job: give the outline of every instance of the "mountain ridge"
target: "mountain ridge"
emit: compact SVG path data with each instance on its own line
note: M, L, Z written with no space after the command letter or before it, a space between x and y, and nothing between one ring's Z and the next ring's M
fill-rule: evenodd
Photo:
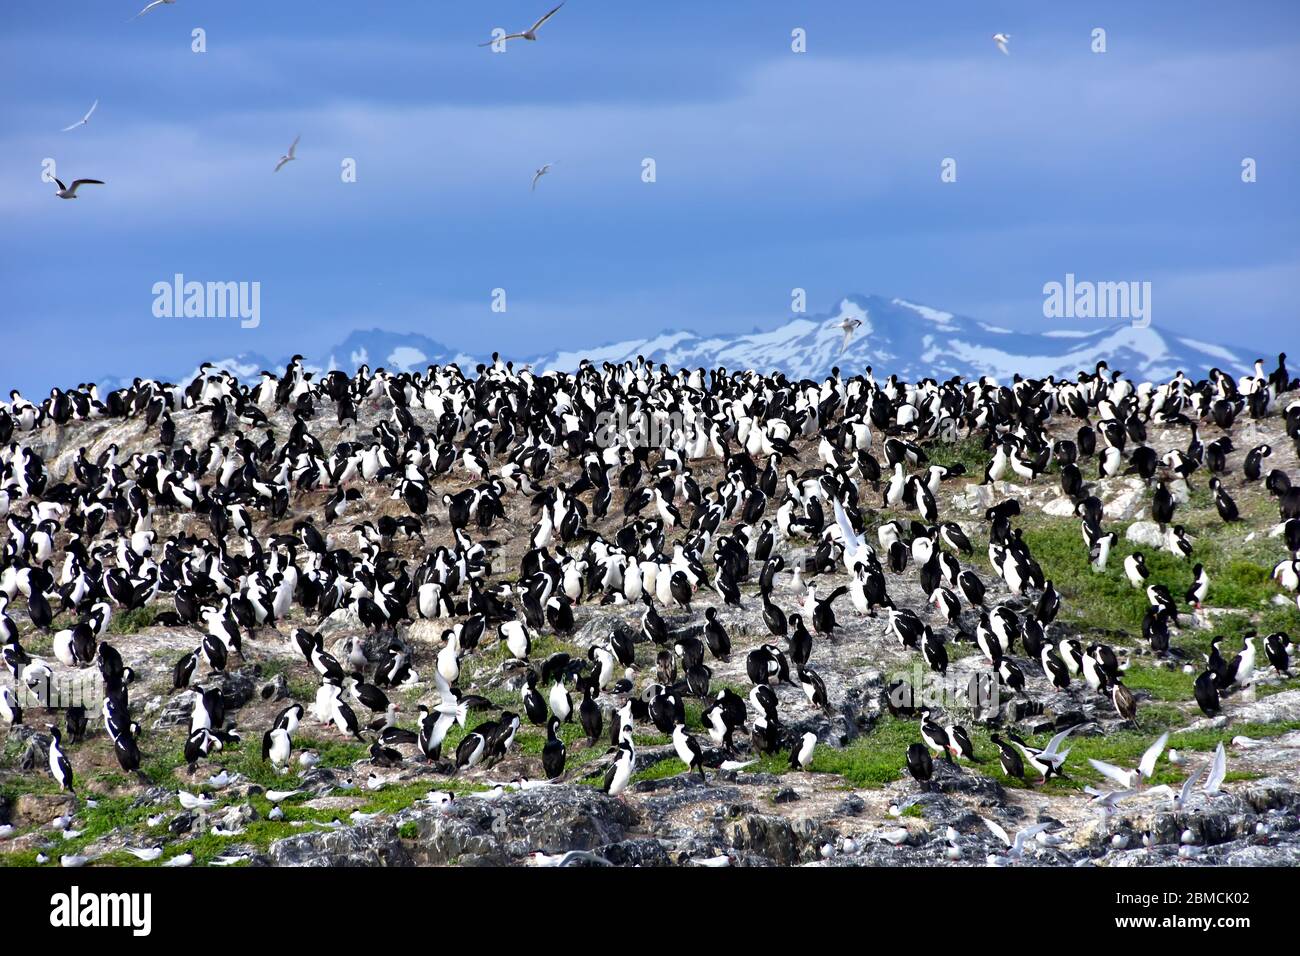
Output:
M819 379L838 367L852 375L867 369L908 379L989 376L1002 382L1018 374L1029 377L1071 376L1102 361L1130 376L1149 379L1166 378L1181 370L1198 377L1214 366L1236 374L1247 371L1262 354L1179 336L1153 325L1142 329L1124 321L1092 329L1062 328L1036 332L1016 331L896 297L852 294L842 297L837 308L818 315L795 315L764 331L702 334L680 329L666 329L642 338L627 338L591 347L564 348L540 355L502 354L502 358L541 371L573 371L584 358L595 363L620 362L640 356L672 367L749 368L765 373L779 370L792 377ZM322 372L338 368L350 373L362 363L395 371L421 371L428 365L455 362L468 370L491 357L454 349L420 332L395 332L376 328L352 331L342 342L319 354L303 356L308 368ZM276 361L254 353L245 353L212 363L248 381L264 369L282 369L288 357ZM841 324L846 318L861 322L844 348Z

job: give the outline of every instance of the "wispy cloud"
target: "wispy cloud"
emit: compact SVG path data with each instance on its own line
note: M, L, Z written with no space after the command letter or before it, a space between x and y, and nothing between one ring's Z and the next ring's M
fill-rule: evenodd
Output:
M1276 145L1297 131L1297 121L1283 102L1257 93L1296 79L1300 47L1194 56L1100 68L1086 61L1007 63L976 59L854 61L783 56L757 67L732 90L708 101L626 104L451 103L446 91L424 103L391 103L349 97L288 108L214 108L164 122L105 114L79 138L12 132L0 139L4 176L33 182L45 155L90 166L112 183L111 198L98 198L98 214L116 219L128 207L134 227L201 216L208 222L233 222L252 209L292 210L296 219L279 227L347 214L338 170L344 156L358 159L365 211L409 209L414 201L442 210L504 212L516 205L535 165L559 159L558 174L544 185L570 205L594 207L634 197L642 157L654 157L663 171L655 199L710 197L713 202L763 203L856 202L879 198L900 189L935 199L940 159L955 157L962 188L992 198L1008 216L1050 217L1051 208L1038 201L1054 181L1065 194L1103 182L1113 197L1148 191L1147 173L1187 159L1160 149L1172 136L1235 153L1256 147L1264 123ZM3 193L0 209L19 218L46 214L45 196L36 188ZM304 133L300 164L278 177L268 176L276 158L299 129ZM384 59L410 53L374 45L359 54ZM238 61L263 62L257 55L236 49Z

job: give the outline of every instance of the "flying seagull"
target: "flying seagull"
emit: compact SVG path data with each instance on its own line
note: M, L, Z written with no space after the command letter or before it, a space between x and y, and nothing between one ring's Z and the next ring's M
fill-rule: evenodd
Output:
M862 320L850 317L846 317L837 327L843 330L844 334L841 349L841 354L846 350L854 331L862 325Z
M300 133L292 143L287 152L279 160L274 171L277 172L287 163L296 159L295 151L300 139Z
M82 119L75 123L60 130L66 132L87 124L91 116L97 107L99 101L96 99L92 106Z
M1138 791L1130 789L1108 792L1104 792L1089 786L1085 786L1083 791L1092 798L1091 803L1098 806L1103 820L1114 812L1118 803L1134 795Z
M1226 776L1226 753L1222 741L1220 741L1213 758L1207 779L1202 789L1206 795L1213 796L1219 792Z
M1182 810L1186 804L1196 783L1199 779L1205 768L1201 767L1190 773L1184 782L1180 791L1176 793L1167 785L1161 785L1150 789L1147 794L1164 793L1171 797L1174 811Z
M526 30L520 33L508 34L498 39L503 42L513 39L523 39L534 42L537 38L537 30L565 5L563 1L544 15ZM478 45L481 47L490 46L498 42L497 38Z
M103 181L95 179L78 179L73 181L70 187L65 185L61 180L55 178L55 182L59 187L55 193L56 197L64 199L75 199L77 190L81 185L90 184L104 184Z
M1012 859L1020 859L1025 843L1039 833L1044 831L1052 824L1048 823L1038 823L1018 831L1014 840L1008 835L1007 831L994 821L985 817L980 817L987 828L1007 846L1009 851L1007 856Z
M153 0L149 3L132 19L137 19L159 6L165 4L172 4L176 2L176 0Z
M532 181L531 188L534 192L539 179L543 176L547 174L554 164L555 163L547 163L535 171Z
M1073 725L1060 732L1050 740L1048 746L1041 750L1027 746L1017 738L1012 737L1012 742L1022 754L1027 762L1042 775L1044 783L1054 773L1059 776L1070 750L1058 751L1065 739L1080 725Z
M1009 55L1008 45L1011 38L1010 34L998 33L992 37L1001 52L1005 55Z
M836 521L842 535L845 552L844 559L848 565L852 565L864 551L870 551L870 547L865 540L865 535L859 535L853 528L841 503L838 498L832 497Z
M1126 789L1136 789L1145 781L1150 779L1154 773L1155 765L1169 740L1169 733L1165 732L1144 753L1136 770L1127 770L1099 760L1089 758L1089 763L1099 772Z

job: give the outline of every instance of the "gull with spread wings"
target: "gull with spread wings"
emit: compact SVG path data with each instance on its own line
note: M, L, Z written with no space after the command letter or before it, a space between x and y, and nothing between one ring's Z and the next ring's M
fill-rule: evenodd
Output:
M95 179L79 179L72 181L71 185L67 186L60 180L56 177L54 180L58 187L55 193L55 196L62 199L75 199L78 188L83 185L94 184L104 184L103 181Z
M1047 829L1052 824L1044 822L1032 825L1018 831L1014 839L1009 836L1006 830L994 821L985 817L980 817L985 826L1008 847L1007 859L1019 859L1022 855L1025 843Z
M1136 790L1130 789L1108 792L1104 792L1090 786L1084 786L1084 792L1091 797L1090 803L1098 807L1104 822L1116 809L1118 803L1136 794Z
M844 545L843 561L847 569L852 573L859 560L869 566L874 555L874 551L867 542L865 535L858 534L853 527L842 504L838 498L832 498L836 522L840 530Z
M98 105L98 99L96 99L89 110L79 121L64 128L60 131L67 132L87 124L91 116L94 112Z
M1196 784L1205 768L1201 767L1190 773L1181 787L1180 791L1176 792L1168 785L1160 785L1149 789L1146 793L1151 794L1161 793L1170 796L1174 811L1182 810L1186 804Z
M153 0L149 3L132 19L138 19L159 6L166 4L174 4L177 0Z
M547 174L555 163L547 163L535 171L531 185L531 190L535 191L536 186L541 177Z
M1079 725L1074 725L1056 734L1049 742L1048 746L1042 750L1026 745L1022 739L1013 735L1009 735L1013 745L1017 747L1030 765L1041 774L1044 783L1052 776L1063 776L1062 769L1070 751L1061 752L1059 748L1065 740Z
M1155 765L1169 740L1169 733L1165 732L1144 753L1136 769L1129 770L1089 757L1088 762L1098 771L1125 789L1137 789L1146 781L1150 780L1154 773Z
M1211 764L1206 782L1203 787L1203 791L1208 797L1219 793L1226 776L1226 751L1221 740L1217 747Z
M274 171L277 172L285 165L289 162L296 160L295 151L300 139L300 133L295 139L285 154L278 161Z
M480 47L492 46L497 43L504 43L511 39L523 39L529 41L536 41L539 28L564 6L563 1L544 15L525 31L505 35L479 44Z
M851 338L853 334L863 323L861 319L851 317L847 317L835 327L842 329L844 333L840 353L841 355L846 350Z

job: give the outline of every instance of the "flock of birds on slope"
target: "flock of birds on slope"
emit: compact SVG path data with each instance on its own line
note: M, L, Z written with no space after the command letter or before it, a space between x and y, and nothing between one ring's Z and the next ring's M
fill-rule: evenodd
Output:
M562 2L547 12L525 30L513 33L502 31L478 46L501 49L511 40L537 41L540 28L556 15L565 4ZM68 186L55 177L54 182L58 187L54 194L59 199L75 199L79 188L84 185L104 185L105 181L89 178L76 179ZM289 162L296 160L296 148L302 136L298 135L285 154L280 157L273 171L278 172ZM61 132L68 132L87 124L100 103L97 98L82 119L63 128ZM1000 32L991 36L997 47L1005 55L1009 55L1010 34ZM174 4L177 0L152 0L132 19L137 19L164 5ZM549 162L536 169L531 180L530 191L535 191L538 181L554 167L554 162ZM852 331L846 328L845 347Z
M563 774L567 749L556 728L577 718L593 745L609 725L604 791L618 796L634 776L638 727L668 734L688 773L741 768L756 755L788 750L791 768L810 769L819 738L786 726L800 696L779 698L781 686L799 687L815 711L833 706L813 663L818 642L836 640L836 602L847 595L858 616L885 615L884 635L946 673L948 639L973 642L988 662L980 677L1025 694L1026 668L1038 668L1057 689L1081 680L1131 722L1137 706L1114 648L1045 636L1062 603L1014 522L1020 507L1013 497L987 508L988 563L1011 597L990 608L990 585L958 557L974 551L962 524L939 514L939 485L964 469L930 463L924 444L981 435L991 455L982 482L1039 477L1053 461L1081 520L1083 552L1104 572L1112 539L1083 471L1091 459L1100 478L1131 473L1156 484L1152 511L1164 526L1175 516L1168 483L1210 471L1221 517L1238 517L1220 477L1229 474L1230 437L1201 442L1197 426L1229 429L1238 415L1275 416L1293 383L1284 365L1236 380L1224 373L1136 385L1102 365L1076 379L880 382L872 374L792 382L780 373L677 370L642 360L540 375L494 358L469 379L454 365L395 375L382 369L312 375L299 357L251 387L207 364L184 386L143 379L102 396L94 384L55 390L37 406L14 391L0 407L0 513L6 524L0 580L0 658L17 687L41 688L62 668L97 668L105 686L102 721L122 770L139 772L142 757L129 694L135 674L108 640L112 616L170 598L155 624L196 633L196 647L175 662L174 685L194 693L184 757L191 767L240 741L216 677L252 636L291 617L352 624L338 658L325 648L321 631L299 626L289 639L321 679L314 701L287 705L262 733L262 758L288 773L299 723L309 718L367 743L378 767L411 761L403 746L450 774L494 765L512 750L523 719L548 730L539 768L548 782ZM469 727L448 759L441 752L449 730L492 702L458 687L465 657L497 642L520 672L520 707ZM141 451L125 456L114 443L93 459L83 446L60 477L24 439L79 422L141 422ZM754 579L771 639L747 653L748 697L711 687L710 660L731 657L725 614ZM640 607L640 635L660 649L651 669L634 634L616 627L583 658L560 652L539 661L531 653L539 634L572 635L579 605ZM968 733L889 688L890 710L920 722L905 765L918 780L929 779L934 758L977 760ZM1280 469L1263 474L1264 445L1246 454L1243 477L1276 495L1288 554L1274 574L1287 589L1300 589L1300 491ZM1194 695L1207 715L1261 667L1253 634L1229 660L1216 640ZM1069 727L1040 749L1011 733L992 736L1006 774L1063 776ZM516 497L533 515L527 548L513 574L499 575L492 532ZM66 711L67 742L53 724L48 769L62 788L76 792L70 748L88 733L89 714L75 706ZM1166 587L1150 586L1142 637L1161 654L1182 603ZM387 691L423 685L417 667L431 669L436 691L407 728ZM421 660L398 630L417 618L448 623L433 659ZM1151 776L1158 748L1134 771L1095 764L1122 789L1095 795L1106 810ZM25 651L15 617L20 596L32 628L52 635L53 664ZM390 497L397 513L346 525L362 486ZM1161 454L1145 443L1148 427L1189 426L1191 445ZM699 626L670 625L660 609L693 610L705 591L716 592ZM889 583L912 576L930 598L917 608L897 605ZM1268 665L1288 674L1290 639L1274 633L1263 642ZM660 448L639 438L673 422L699 422ZM709 748L686 726L686 699L700 698ZM209 439L177 442L175 415L184 408ZM352 439L324 448L312 428L331 418ZM0 717L16 725L24 716L14 688L2 688ZM1184 602L1199 607L1209 582L1198 565ZM187 529L160 537L154 523L164 516L189 515ZM1300 400L1284 408L1287 435L1300 443ZM865 533L880 509L917 516L879 523L874 545ZM824 593L816 578L844 569L849 582ZM380 416L367 437L355 433L363 405ZM1049 439L1047 426L1079 421L1076 437ZM815 444L816 464L798 473L788 465ZM396 541L418 542L414 567L395 550ZM463 475L469 486L442 494L443 528L434 483L454 487ZM287 413L293 425L278 437L268 414ZM1217 791L1225 770L1220 750L1207 787ZM1189 540L1170 526L1170 548L1181 555ZM1141 587L1143 566L1135 559L1122 572ZM423 539L436 526L450 533L435 547ZM716 484L697 477L717 462ZM510 786L548 786L521 777Z

